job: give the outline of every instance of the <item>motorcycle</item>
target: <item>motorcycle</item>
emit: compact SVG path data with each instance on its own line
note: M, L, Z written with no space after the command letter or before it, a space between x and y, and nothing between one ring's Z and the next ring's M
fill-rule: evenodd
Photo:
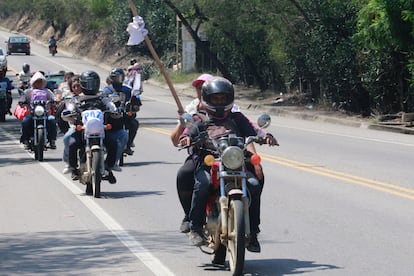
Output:
M217 253L221 250L227 250L229 254L229 259L230 269L233 275L241 275L243 272L245 257L245 250L250 238L249 197L249 192L247 186L247 175L246 162L250 162L253 165L260 163L260 156L256 154L249 155L246 149L247 145L254 142L261 144L265 142L264 138L259 136L250 136L244 139L233 134L214 139L209 137L207 131L200 130L197 138L192 142L192 146L197 147L208 154L204 157L204 163L211 168L211 191L206 208L206 222L204 226L204 231L208 243L204 246L200 246L200 250L204 253L212 255ZM181 124L186 127L190 127L195 124L192 116L188 114L184 114L180 119ZM258 118L258 127L265 128L270 125L270 116L263 114Z
M19 96L22 96L23 95L25 90L29 88L29 82L27 81L19 81L18 92Z
M80 176L79 181L86 186L86 194L93 195L98 199L101 195L101 181L104 180L107 175L107 171L105 169L105 145L104 147L105 130L110 130L113 126L104 123L104 117L107 112L111 113L115 111L103 111L99 109L91 109L80 112L82 124L78 124L75 126L76 130L82 133L81 135L85 148L80 151L81 158L80 165ZM61 116L64 121L75 123L78 112L76 108L76 103L71 96L64 98L64 103L66 107ZM113 96L110 101L114 102L117 101L118 97Z
M52 56L56 56L55 55L57 52L57 45L55 44L51 45L49 47L49 52Z
M86 163L81 163L80 170L80 182L86 185L86 194L92 194L99 199L101 192L101 183L102 179L105 175L105 167L104 163L105 157L104 158L105 150L104 145L105 129L110 129L110 125L104 125L104 112L98 109L86 110L81 113L82 121L82 125L77 125L76 129L83 132L83 136L85 144L85 149Z
M47 137L47 121L50 115L46 107L48 103L45 101L33 101L33 127L34 132L33 133L33 137L29 137L29 146L30 150L34 152L35 160L42 161L44 160L44 151L48 150L46 149Z
M130 100L125 103L124 112L125 116L129 118L134 118L136 117L136 113L139 112L141 103L139 97L139 96L142 92L142 90L136 90L138 91L133 91ZM124 160L128 155L127 153L123 152L121 155L119 162L119 166L123 166L124 164ZM129 132L129 129L126 129L127 132Z
M7 93L9 92L5 87L1 87L0 85L0 122L5 122L6 118L6 114L8 114L8 98Z

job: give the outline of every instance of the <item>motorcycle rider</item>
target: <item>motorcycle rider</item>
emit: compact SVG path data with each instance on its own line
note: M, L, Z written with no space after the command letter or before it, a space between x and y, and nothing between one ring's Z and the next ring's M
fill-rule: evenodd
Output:
M202 87L202 103L208 115L207 131L211 137L213 130L215 135L222 135L229 132L236 133L241 137L256 136L257 131L243 114L239 112L231 112L234 102L234 88L230 81L221 77L214 77L207 80ZM195 172L195 182L190 213L190 235L189 233L190 244L197 246L203 245L205 242L202 230L205 222L205 208L209 194L210 177L210 172L209 168L201 162L203 153L199 152L199 156ZM251 198L251 204L249 208L251 237L247 249L252 252L261 252L260 244L257 239L257 234L261 231L259 230L260 218L260 198L263 185L263 175L259 175L262 171L260 165L254 166L247 162L248 176L247 180ZM190 146L192 138L196 136L199 132L196 125L184 131L180 138L180 146ZM265 142L271 146L278 145L277 141L269 132L264 135ZM247 150L252 153L256 152L253 144L249 144Z
M52 35L49 40L48 43L49 52L50 52L52 47L55 46L56 50L56 54L57 52L57 42L54 36L55 35Z
M76 104L72 110L66 110L62 112L63 116L69 114L74 116L70 120L76 125L82 124L82 120L81 115L82 111L92 109L99 109L103 111L109 110L114 112L118 110L115 105L106 97L98 95L100 84L100 77L95 71L90 70L80 73L80 87L84 95L80 96L76 99ZM84 152L85 147L82 136L82 132L76 131L69 135L67 144L69 156L69 165L72 170L72 180L79 180L80 172L78 166L78 151L81 151L81 163L84 163L86 159ZM107 154L105 162L105 166L107 173L102 179L107 180L112 184L116 183L116 179L112 172L115 160L115 156L117 149L117 143L105 141L107 148ZM86 191L87 194L91 194L91 191Z
M130 149L134 146L134 140L139 127L139 123L136 118L136 114L135 112L139 111L140 106L142 105L141 100L139 95L132 95L132 88L123 84L125 78L125 74L123 69L119 67L116 67L111 70L108 80L111 83L102 90L106 94L116 94L120 96L121 101L120 108L126 110L127 102L131 102L131 106L135 106L133 116L128 116L127 112L124 114L125 124L125 128L128 129L128 141L124 152L129 155L133 155L134 150Z
M34 107L33 102L40 99L46 101L46 110L50 111L53 107L55 100L53 92L46 88L46 80L44 76L41 72L37 72L31 77L30 82L31 88L26 89L24 93L19 100L19 104L28 104L32 112ZM33 114L29 113L22 121L22 135L20 140L24 145L27 150L29 147L28 141L33 133ZM57 128L55 118L52 116L48 116L47 123L47 138L49 143L48 147L52 149L56 149Z
M17 76L19 82L18 83L18 87L19 95L21 96L24 92L24 90L28 88L31 76L32 76L32 72L30 70L30 66L28 63L24 63L22 66L22 70Z
M7 73L5 68L2 68L0 71L0 91L2 90L6 92L6 97L7 105L6 103L7 109L7 113L10 115L12 115L11 111L10 111L12 103L12 97L11 90L15 88L13 86L11 83L10 79L6 77L6 73Z

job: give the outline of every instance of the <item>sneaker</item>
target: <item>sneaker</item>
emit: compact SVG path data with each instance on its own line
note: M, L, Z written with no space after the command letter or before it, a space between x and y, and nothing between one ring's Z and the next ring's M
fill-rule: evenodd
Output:
M55 140L51 140L49 143L48 147L52 149L56 149L56 145Z
M204 235L201 230L190 230L189 235L189 236L190 245L197 246L201 246L206 244L206 239L205 241Z
M108 170L106 175L101 179L106 180L111 184L115 184L116 183L116 179L111 170Z
M72 170L68 164L67 163L62 171L63 174L67 174L72 171Z
M186 233L190 232L190 222L187 217L185 217L182 222L180 226L180 232L182 233Z
M226 247L224 245L220 244L219 248L217 250L214 254L214 256L212 260L212 264L223 266L225 265L226 253Z
M256 234L251 234L250 239L250 241L247 247L247 250L254 253L260 253L261 251L261 247L259 242L257 238L257 234L255 233Z
M122 168L120 167L118 163L116 163L112 169L114 171L121 172L122 170Z
M11 109L8 110L8 115L10 115L11 117L12 113L10 110Z
M125 153L128 155L133 155L134 151L129 147L128 147L124 150L124 154Z
M77 169L72 169L72 173L71 176L72 180L79 180L80 174L79 170Z

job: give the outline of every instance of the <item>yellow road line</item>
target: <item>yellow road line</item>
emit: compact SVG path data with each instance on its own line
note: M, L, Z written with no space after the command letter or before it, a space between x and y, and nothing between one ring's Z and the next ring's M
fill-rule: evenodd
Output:
M260 153L263 160L265 160L296 169L320 175L340 180L358 185L385 192L391 194L410 199L414 200L414 190L407 188L383 182L353 175L320 167L305 163L271 155Z
M279 164L285 166L315 174L321 175L327 177L339 180L357 185L366 187L412 200L414 200L414 190L380 181L375 180L353 175L305 163L277 156L267 154L263 153L259 153L263 160ZM145 129L167 135L171 135L170 134L172 130L165 129L153 127L143 127Z

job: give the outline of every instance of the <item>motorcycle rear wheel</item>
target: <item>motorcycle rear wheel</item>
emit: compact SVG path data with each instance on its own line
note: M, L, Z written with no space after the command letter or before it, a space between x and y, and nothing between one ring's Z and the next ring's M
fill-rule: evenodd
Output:
M94 188L94 197L99 198L101 194L101 182L102 178L101 171L101 155L99 150L96 150L92 151L92 185Z
M228 220L228 228L229 238L228 243L229 259L230 269L233 275L242 275L244 266L245 254L245 233L244 212L243 203L240 199L234 200L234 199L230 201Z

